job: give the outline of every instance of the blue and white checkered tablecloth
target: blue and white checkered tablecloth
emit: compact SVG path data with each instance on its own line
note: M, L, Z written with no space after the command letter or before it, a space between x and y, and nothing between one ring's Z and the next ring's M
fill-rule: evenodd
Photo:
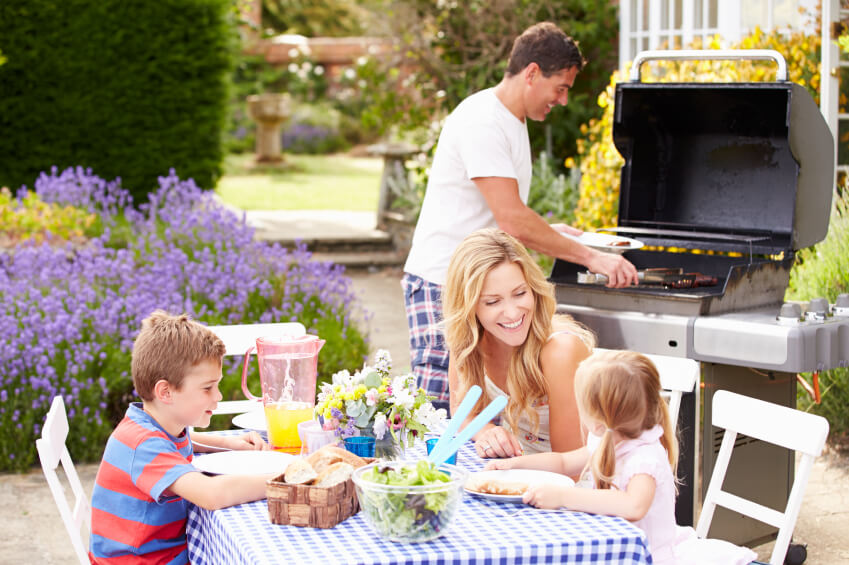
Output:
M651 563L646 536L639 528L620 518L565 511L553 512L534 509L521 504L504 504L466 494L445 535L429 542L410 544L392 542L379 537L360 512L331 529L310 528L271 524L265 500L214 511L208 511L190 504L187 529L189 556L192 563L198 565L257 564L437 564L441 565L547 563L636 564ZM481 470L483 463L469 442L458 452L458 465L470 471ZM413 460L426 456L420 441L406 453Z

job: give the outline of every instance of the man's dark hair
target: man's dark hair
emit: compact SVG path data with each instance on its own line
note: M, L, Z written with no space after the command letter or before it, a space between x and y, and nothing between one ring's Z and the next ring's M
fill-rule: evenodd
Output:
M577 42L567 35L554 24L550 22L541 22L530 27L515 39L510 56L506 72L508 76L516 75L530 63L537 63L543 75L547 77L562 70L575 67L580 71L586 63L579 49Z

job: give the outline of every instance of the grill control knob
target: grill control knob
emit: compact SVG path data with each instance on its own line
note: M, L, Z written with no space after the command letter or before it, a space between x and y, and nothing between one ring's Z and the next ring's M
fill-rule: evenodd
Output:
M805 318L806 320L814 322L825 322L829 308L828 301L824 298L813 298L809 302Z
M835 316L844 317L849 316L849 294L845 293L839 295L836 299L832 310L834 315Z
M777 320L780 325L796 325L800 323L801 313L801 308L799 304L793 303L784 303L781 307L777 317Z

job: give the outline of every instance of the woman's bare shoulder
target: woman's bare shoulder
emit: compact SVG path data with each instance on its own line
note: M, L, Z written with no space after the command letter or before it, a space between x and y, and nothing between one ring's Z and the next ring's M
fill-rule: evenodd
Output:
M592 353L581 338L576 335L566 332L559 332L552 335L550 338L543 346L540 353L540 360L544 373L547 366L553 366L565 364L572 365L576 365Z

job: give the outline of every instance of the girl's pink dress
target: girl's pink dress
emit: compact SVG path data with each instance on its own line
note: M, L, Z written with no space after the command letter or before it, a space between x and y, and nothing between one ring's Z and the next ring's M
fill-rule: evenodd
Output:
M621 441L616 447L616 474L613 483L621 490L625 491L632 476L639 474L647 474L654 478L656 486L653 502L645 516L634 524L646 533L650 546L650 551L655 565L746 565L758 557L752 550L721 540L697 538L694 528L677 526L674 513L675 495L674 479L665 448L659 441L664 433L660 425L644 432L637 439ZM599 440L588 439L588 448L592 450Z

